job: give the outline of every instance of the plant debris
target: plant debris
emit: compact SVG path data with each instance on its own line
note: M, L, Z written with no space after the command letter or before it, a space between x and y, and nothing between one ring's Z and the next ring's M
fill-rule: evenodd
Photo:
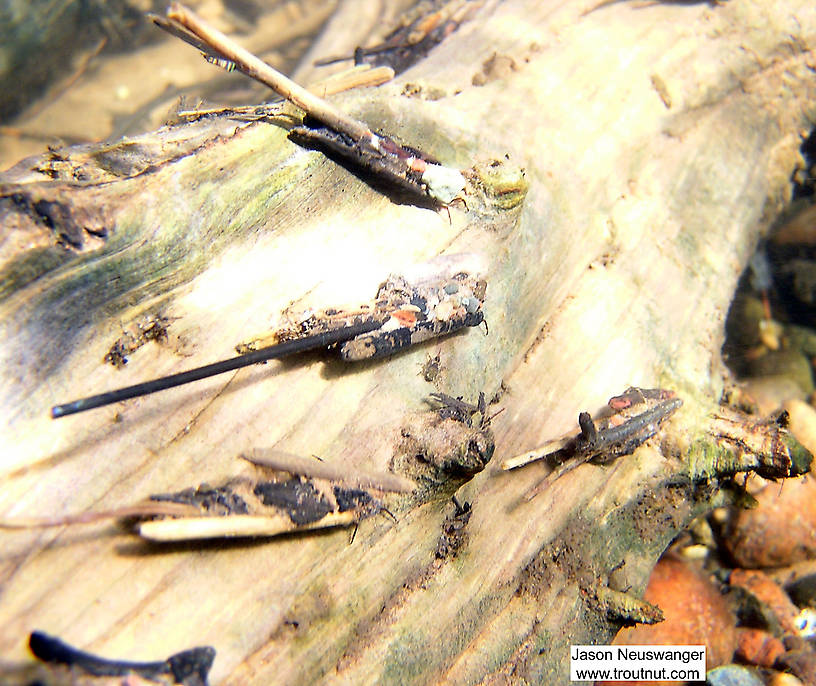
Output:
M152 662L136 662L105 659L80 650L55 637L40 631L33 631L29 639L29 647L34 656L44 662L65 665L86 675L102 677L107 676L121 677L136 676L158 683L169 684L180 684L184 686L206 686L208 674L212 666L216 653L215 649L209 646L199 647L177 653L162 661Z
M188 8L179 3L172 3L165 16L150 15L156 25L200 50L207 60L231 71L235 69L266 85L304 111L306 115L301 126L293 127L289 138L312 147L316 144L339 155L353 165L362 167L388 183L431 199L442 206L451 203L465 187L465 178L458 170L441 165L430 157L413 148L402 146L387 136L373 133L367 125L352 118L338 110L330 103L292 81L209 25Z
M286 316L284 322L274 330L236 346L237 352L248 353L260 348L366 323L379 324L375 330L363 333L341 343L339 347L340 356L346 361L361 361L387 356L430 339L449 334L465 327L477 326L485 320L482 307L486 294L487 282L481 278L478 267L467 264L471 261L467 255L450 255L436 263L426 263L429 268L415 278L392 274L379 287L374 302L351 310L332 308Z
M732 476L738 473L751 471L768 479L775 479L799 476L809 471L814 456L787 430L788 418L787 413L783 412L769 419L757 420L727 408L721 408L712 419L708 431L714 440L702 439L694 443L688 452L689 473L696 479L726 476Z
M357 47L351 56L328 57L317 61L315 66L323 66L346 60L354 60L355 65L366 64L374 66L389 66L397 73L401 73L421 60L435 47L472 17L474 13L485 4L482 0L435 0L421 3L401 17L400 25L388 34L382 43L368 48Z
M111 347L109 351L105 356L104 361L118 368L124 367L127 363L130 355L150 341L155 341L159 343L166 343L168 339L168 326L171 319L157 314L149 314L138 319L124 328L123 333Z
M455 557L466 541L467 535L465 530L472 514L471 503L460 504L453 496L452 501L455 510L446 516L434 555L438 559L443 559Z
M400 453L432 468L433 474L425 477L437 481L441 474L470 477L483 470L493 455L495 443L488 416L484 394L480 393L476 404L471 404L443 393L433 393L430 398L439 406L432 411L412 415L403 425L400 431L401 438Z

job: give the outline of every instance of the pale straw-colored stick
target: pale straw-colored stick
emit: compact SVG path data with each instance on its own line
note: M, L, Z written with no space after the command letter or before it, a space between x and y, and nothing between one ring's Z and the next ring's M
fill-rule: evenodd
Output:
M348 486L358 488L370 488L387 492L412 492L417 487L413 481L397 474L386 472L363 472L351 471L341 465L305 458L274 449L255 449L239 455L244 459L254 464L311 478L321 478L342 483Z
M532 462L545 458L549 455L562 449L575 436L566 435L562 437L548 442L534 449L518 455L503 460L500 465L502 470L512 470L526 465Z
M353 510L342 512L330 512L318 520L301 525L296 524L284 515L241 515L189 517L155 520L141 523L138 528L138 532L141 537L154 541L169 542L221 538L254 537L266 537L307 530L352 525L356 520L356 515Z
M372 135L370 129L364 124L348 116L323 99L310 92L276 70L211 26L182 4L173 2L167 12L167 19L178 24L189 31L216 53L233 62L240 71L271 88L280 95L302 109L310 116L320 121L336 131L347 134L356 142Z

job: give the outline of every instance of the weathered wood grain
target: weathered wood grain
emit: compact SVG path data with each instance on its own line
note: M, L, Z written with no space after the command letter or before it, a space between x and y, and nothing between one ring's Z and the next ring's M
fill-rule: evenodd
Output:
M496 159L523 167L529 188L522 206L485 213L454 206L449 214L392 201L322 155L295 147L275 124L207 121L98 149L62 150L9 171L0 184L4 239L1 247L2 515L54 514L115 506L155 493L254 472L237 454L256 447L272 447L372 471L385 471L400 446L400 427L434 389L473 400L481 389L491 396L505 383L494 425L498 458L521 452L572 428L579 410L594 410L630 384L675 387L687 403L670 422L677 443L693 434L721 391L723 321L737 279L761 232L785 203L802 133L815 118L816 13L811 3L609 6L581 16L591 3L516 1L490 4L418 65L389 85L336 98L343 109L461 169ZM589 592L623 559L625 583L640 591L654 561L678 529L715 500L709 492L668 485L683 465L649 445L607 467L581 466L528 504L520 499L546 472L541 466L501 474L495 460L457 494L474 506L457 556L435 556L444 518L455 509L444 494L388 500L399 520L365 519L351 545L346 531L222 545L150 547L109 526L0 533L0 646L7 659L22 660L27 633L36 627L99 653L154 660L199 643L215 645L214 683L451 683L559 682L564 679L569 643L609 640L618 624L599 615ZM351 367L313 355L294 362L273 363L56 422L47 417L51 404L229 356L235 344L275 323L282 311L364 302L388 272L442 253L477 251L488 256L487 337L476 329L384 361ZM125 323L156 309L172 319L169 343L145 345L121 371L101 361ZM44 202L62 201L72 211L49 227L35 215ZM418 374L422 363L439 351L444 370L431 385ZM476 87L472 79L494 53L511 59ZM434 99L401 95L409 83L432 95ZM68 248L54 244L59 229L67 231Z

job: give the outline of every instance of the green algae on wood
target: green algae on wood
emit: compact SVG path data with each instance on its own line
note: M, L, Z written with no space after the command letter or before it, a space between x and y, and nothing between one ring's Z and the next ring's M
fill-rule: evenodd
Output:
M689 476L694 480L725 477L745 472L753 472L764 477L774 479L799 476L810 471L813 456L793 435L772 423L748 423L742 428L720 424L714 429L720 431L725 427L728 433L720 432L712 436L695 440L684 454Z

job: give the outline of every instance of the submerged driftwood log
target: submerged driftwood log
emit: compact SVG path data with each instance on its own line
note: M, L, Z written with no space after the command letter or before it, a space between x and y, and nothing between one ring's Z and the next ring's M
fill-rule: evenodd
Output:
M579 410L594 410L629 385L674 387L687 403L668 424L676 446L701 438L701 423L720 395L723 322L736 281L758 238L786 201L802 134L816 117L816 13L811 3L614 4L583 14L596 3L522 2L490 3L415 67L385 86L335 98L342 109L456 167L486 169L493 204L440 212L392 200L322 154L294 146L278 124L210 118L110 144L61 149L22 163L0 178L0 300L3 516L51 515L115 507L150 495L257 472L237 455L266 446L330 461L347 470L385 471L404 449L403 428L426 409L432 390L475 401L480 390L496 399L495 460L456 493L473 511L462 529L444 522L456 513L447 489L387 501L399 520L376 517L363 520L352 544L345 530L229 544L150 546L109 525L0 533L0 649L7 660L24 660L28 633L39 628L96 653L154 660L202 643L218 649L211 678L217 683L404 683L563 682L570 644L609 640L620 624L604 599L610 572L621 564L611 589L641 591L656 558L691 517L710 508L718 496L682 481L683 450L664 455L652 444L608 466L582 465L529 503L522 498L548 471L538 466L502 474L497 462L574 428ZM50 405L231 356L234 345L275 324L283 312L366 302L386 275L411 263L454 252L478 252L488 256L487 336L475 329L388 359L349 367L317 355L255 367L56 422L48 417ZM149 314L169 319L167 340L139 347L122 370L103 361L123 329ZM442 370L428 383L419 368L438 352Z

